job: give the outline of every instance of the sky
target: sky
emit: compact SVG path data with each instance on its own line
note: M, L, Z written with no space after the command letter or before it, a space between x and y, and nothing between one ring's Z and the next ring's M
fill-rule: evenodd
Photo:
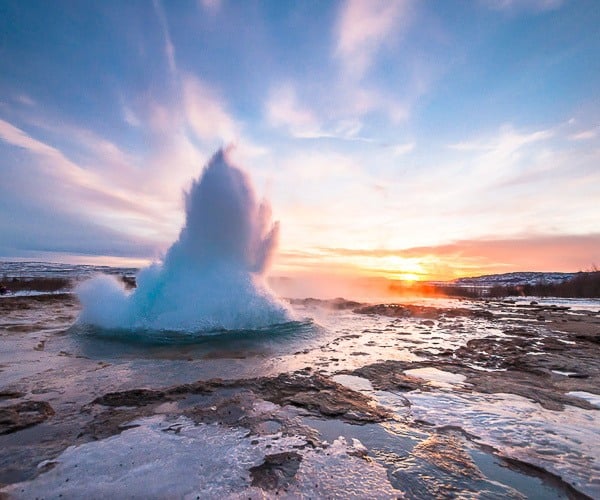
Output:
M274 218L281 222L280 250L271 273L279 276L344 275L437 280L513 271L580 271L600 264L600 3L595 0L423 0L277 1L203 0L103 2L0 0L0 258L84 263L141 265L162 257L184 222L184 193L217 148L235 144L234 158L250 175L258 192L271 202Z

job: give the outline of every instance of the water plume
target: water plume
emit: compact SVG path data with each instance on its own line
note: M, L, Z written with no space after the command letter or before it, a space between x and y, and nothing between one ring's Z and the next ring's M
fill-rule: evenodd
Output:
M110 276L99 276L81 284L76 291L83 307L79 322L107 328L115 328L196 332L218 330L256 329L291 320L290 311L275 296L265 283L264 276L278 243L279 225L271 221L270 206L265 202L258 202L249 178L243 171L233 164L228 150L219 150L208 163L199 178L194 181L185 199L186 221L177 241L170 247L162 261L141 270L137 277L137 288L131 293L126 292L122 284Z

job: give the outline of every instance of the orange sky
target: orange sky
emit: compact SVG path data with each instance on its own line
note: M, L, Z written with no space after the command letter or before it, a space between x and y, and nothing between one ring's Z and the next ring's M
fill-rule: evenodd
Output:
M444 245L401 249L372 249L320 248L313 251L301 252L281 252L272 275L301 275L309 272L336 275L379 276L391 279L420 280L448 280L460 277L520 271L541 271L574 272L588 269L600 262L600 233L589 235L531 236L523 238L466 240Z

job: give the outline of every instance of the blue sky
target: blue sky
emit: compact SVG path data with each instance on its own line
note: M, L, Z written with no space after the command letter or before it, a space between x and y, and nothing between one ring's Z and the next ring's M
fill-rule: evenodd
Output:
M235 142L237 161L248 170L259 192L270 199L275 217L281 221L283 238L274 273L356 273L403 277L444 277L516 270L580 270L600 261L600 5L596 1L543 0L286 2L197 1L57 2L3 0L0 9L0 257L85 262L142 262L158 258L176 237L183 220L183 193L217 147Z

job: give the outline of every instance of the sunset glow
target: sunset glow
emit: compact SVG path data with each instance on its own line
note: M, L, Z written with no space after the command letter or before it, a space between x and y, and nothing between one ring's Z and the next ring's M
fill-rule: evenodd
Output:
M234 156L272 206L274 219L281 221L280 245L272 276L371 276L403 281L448 280L456 277L515 271L578 271L600 263L600 62L600 11L593 2L521 1L432 2L372 0L280 2L160 2L111 2L84 3L4 2L2 54L0 61L0 258L139 265L161 258L183 224L183 194L217 148L234 142Z

